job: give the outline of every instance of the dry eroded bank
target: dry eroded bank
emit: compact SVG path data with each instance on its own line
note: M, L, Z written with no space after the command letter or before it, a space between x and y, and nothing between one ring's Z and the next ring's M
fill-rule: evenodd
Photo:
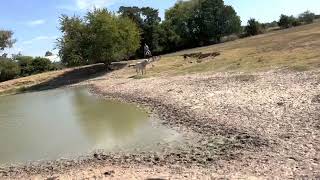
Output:
M156 108L162 118L167 119L167 124L183 126L209 137L219 136L230 140L233 149L228 158L220 158L218 153L212 157L216 163L210 168L211 172L233 177L236 175L278 177L320 177L320 78L319 71L307 72L270 72L248 74L234 73L221 73L210 75L193 75L163 78L152 78L136 80L130 79L118 79L116 74L105 77L105 80L94 82L95 87L102 93L107 96L122 98L127 101L147 104Z
M93 90L106 97L118 98L128 102L133 102L146 105L153 109L168 126L178 128L182 132L193 132L199 136L197 141L190 144L184 149L173 151L165 151L159 154L148 152L137 154L94 154L90 158L78 161L61 161L44 163L39 165L0 169L0 178L43 178L70 179L91 178L140 179L157 177L183 179L203 179L212 177L243 178L320 178L320 78L319 71L300 72L274 71L247 74L233 73L197 74L193 75L169 77L158 77L142 79L126 78L121 70L107 74L96 79L80 83L93 85Z

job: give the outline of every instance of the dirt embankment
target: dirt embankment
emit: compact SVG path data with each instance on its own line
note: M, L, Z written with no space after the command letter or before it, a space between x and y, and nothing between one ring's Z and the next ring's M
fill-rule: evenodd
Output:
M105 81L97 82L93 85L99 92L107 97L115 97L131 102L143 103L154 108L165 122L171 126L180 126L200 134L205 138L194 147L210 153L210 157L206 156L208 160L212 160L210 167L211 172L217 172L228 177L234 177L234 175L244 176L290 178L320 178L320 80L319 71L307 72L275 72L271 72L244 74L238 73L221 73L210 75L195 75L164 78L154 78L137 80L106 78ZM211 146L216 147L213 151Z
M52 89L73 84L82 82L92 78L100 76L107 73L107 69L104 64L100 63L101 64L97 64L79 67L66 69L57 71L53 71L34 75L3 82L0 83L0 95L12 94L31 91L36 91L41 90Z
M93 91L102 97L119 99L128 102L138 103L150 107L168 126L176 128L181 132L190 132L197 135L196 140L188 142L184 148L171 150L164 148L163 153L146 152L135 154L116 154L96 153L89 157L73 161L60 161L37 165L0 169L0 177L6 178L15 177L56 177L61 179L76 178L135 178L140 179L154 177L161 177L165 178L174 177L180 179L220 177L233 178L320 178L320 78L319 71L303 72L270 72L245 74L239 73L222 73L140 79L116 78L121 71L117 71L93 81L87 81L81 84L91 85Z

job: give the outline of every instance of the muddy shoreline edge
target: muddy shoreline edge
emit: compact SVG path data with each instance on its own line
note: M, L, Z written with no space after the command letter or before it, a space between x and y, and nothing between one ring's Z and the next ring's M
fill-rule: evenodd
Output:
M161 119L161 123L171 128L180 129L179 131L186 131L199 133L201 136L195 144L188 144L183 148L161 153L149 152L133 153L107 153L100 150L74 159L60 159L52 161L40 161L4 167L0 167L0 177L5 178L14 178L35 176L40 174L44 176L51 176L55 174L62 174L70 170L88 167L93 167L97 165L108 165L129 166L133 165L156 166L169 166L196 167L211 168L215 165L217 160L226 159L224 160L233 159L237 156L232 150L245 148L249 144L254 143L249 141L253 140L256 147L268 147L268 142L257 137L252 137L245 133L239 133L232 129L226 129L222 127L209 126L208 124L202 124L199 120L195 122L195 116L191 113L178 107L169 106L161 102L153 100L144 96L136 97L118 93L109 93L101 90L92 84L81 86L87 87L91 93L100 98L116 100L126 103L132 103L148 111L152 117L154 115ZM233 136L235 133L240 136L236 136L237 142L232 142L224 136ZM218 131L214 134L212 134L213 131ZM167 148L161 151L168 151Z

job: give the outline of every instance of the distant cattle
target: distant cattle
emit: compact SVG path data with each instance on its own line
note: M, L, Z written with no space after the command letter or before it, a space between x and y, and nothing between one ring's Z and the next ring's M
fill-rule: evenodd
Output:
M210 57L215 57L220 55L220 53L219 52L205 53L204 54L201 52L197 53L194 53L181 55L183 56L185 60L189 58L195 58L199 60L204 59Z
M220 53L218 52L212 52L214 53L210 53L200 54L202 55L198 56L198 59L202 59L210 57L215 57L220 55Z

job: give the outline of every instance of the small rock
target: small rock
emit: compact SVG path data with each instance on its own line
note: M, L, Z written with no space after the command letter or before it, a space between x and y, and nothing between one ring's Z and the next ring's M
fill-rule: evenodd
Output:
M116 172L112 170L113 171L107 171L103 173L105 176L110 176L114 174Z
M207 157L207 161L211 162L212 160L213 162L213 158L209 157L208 159Z
M159 161L161 159L159 157L155 157L154 159L155 161Z
M320 95L316 95L312 100L313 103L320 103Z
M284 102L278 102L277 105L279 106L283 106L284 104Z

